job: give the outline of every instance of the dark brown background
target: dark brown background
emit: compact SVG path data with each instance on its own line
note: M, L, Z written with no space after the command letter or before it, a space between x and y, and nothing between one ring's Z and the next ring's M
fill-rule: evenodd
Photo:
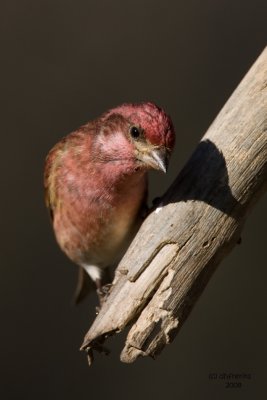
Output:
M2 399L117 399L154 398L193 399L197 398L238 399L264 398L266 394L266 228L267 215L266 196L255 208L243 231L243 241L220 266L174 343L168 347L157 361L142 359L132 365L120 364L118 355L121 344L119 337L110 341L111 357L97 357L95 365L88 370L85 358L78 350L84 334L92 319L95 301L93 296L78 308L71 307L70 301L76 278L76 270L56 246L43 202L42 173L44 158L47 152L58 139L86 121L97 116L108 108L126 101L152 100L164 107L173 118L177 134L177 145L168 176L153 175L152 197L164 192L224 103L265 45L267 36L267 9L265 0L175 1L138 0L132 1L2 0L0 4L1 26L1 164L2 233L1 238L1 353L0 390ZM209 381L208 373L252 373L251 381L242 380L243 389L224 389L224 381Z

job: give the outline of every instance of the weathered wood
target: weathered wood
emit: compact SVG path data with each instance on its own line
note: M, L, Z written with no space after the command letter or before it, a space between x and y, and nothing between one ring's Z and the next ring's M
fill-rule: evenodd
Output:
M132 324L121 357L123 362L132 362L139 356L155 356L172 340L187 317L198 296L202 291L218 264L238 241L247 214L267 185L267 47L230 98L204 136L190 159L162 199L161 205L148 216L125 256L117 269L113 287L107 300L85 337L82 349L87 351L91 360L92 349L101 350L101 343L112 333L121 331L127 324Z

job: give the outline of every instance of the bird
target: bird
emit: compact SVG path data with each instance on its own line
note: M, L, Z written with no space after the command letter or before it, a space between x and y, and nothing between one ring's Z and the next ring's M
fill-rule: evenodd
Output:
M151 102L126 103L111 109L62 138L49 152L45 160L44 177L45 200L51 219L55 236L60 248L79 268L79 277L76 292L76 303L84 298L91 286L95 287L101 304L105 295L106 272L109 267L116 266L124 254L143 221L146 208L148 189L147 172L152 169L166 173L170 157L175 144L175 133L172 121L162 108Z

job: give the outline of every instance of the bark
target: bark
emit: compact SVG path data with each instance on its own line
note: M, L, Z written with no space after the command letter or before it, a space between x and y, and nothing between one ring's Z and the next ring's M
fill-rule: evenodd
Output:
M139 356L156 356L175 336L188 316L190 311L219 263L238 242L245 219L248 213L267 186L267 48L266 48L232 95L206 133L183 169L161 200L161 204L147 217L133 242L118 267L110 294L85 337L81 350L87 351L89 364L92 360L93 350L104 351L102 344L109 335L122 330L129 324L130 328L120 359L125 362L132 362Z

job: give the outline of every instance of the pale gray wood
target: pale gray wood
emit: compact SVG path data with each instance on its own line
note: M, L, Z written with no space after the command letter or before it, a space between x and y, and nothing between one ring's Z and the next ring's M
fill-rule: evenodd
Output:
M186 165L164 196L159 207L148 216L118 268L110 295L85 337L82 349L87 351L91 362L93 349L100 350L105 338L115 332L120 332L127 324L132 324L120 359L125 362L132 362L139 356L155 356L174 338L218 264L238 241L247 213L267 187L267 48L266 48L235 91L210 127Z

